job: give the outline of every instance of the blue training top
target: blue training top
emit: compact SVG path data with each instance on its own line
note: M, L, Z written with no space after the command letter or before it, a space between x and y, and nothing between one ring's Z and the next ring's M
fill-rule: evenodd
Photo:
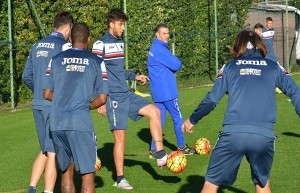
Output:
M267 47L267 53L266 58L274 61L277 62L277 58L275 53L274 50L273 44L274 40L275 30L274 28L268 29L264 27L262 29L262 34L261 36L265 43Z
M53 90L53 98L51 108L51 115L50 119L51 131L60 130L94 131L92 120L90 114L90 103L92 99L97 97L102 94L107 94L107 86L103 79L100 65L102 60L88 50L72 48L59 54L52 58L47 71L44 88L47 89Z
M22 78L24 82L27 86L33 93L33 97L32 106L33 109L39 109L41 110L47 106L51 105L51 102L45 99L43 95L43 84L47 67L52 57L56 55L62 51L70 48L71 44L66 41L61 33L53 31L50 35L40 40L32 46L32 47L27 60L26 65L23 71Z
M148 58L148 71L150 82L150 87L152 98L154 102L162 102L171 100L178 97L178 93L175 73L180 69L182 65L180 59L171 53L168 48L168 44L160 40L155 37L149 51Z
M101 58L104 58L104 62L107 70L108 84L108 88L110 96L111 95L119 93L125 93L131 90L129 87L126 80L135 80L136 74L130 71L124 69L124 44L123 40L114 36L107 31L104 36L99 39L101 40L96 41L93 45L92 52Z
M222 125L251 125L266 128L253 132L269 136L270 132L273 132L274 128L273 124L276 120L276 97L275 88L278 87L290 98L292 103L295 108L298 115L300 115L300 90L288 73L288 72L275 62L264 58L256 51L253 55L249 56L246 52L242 57L237 58L226 64L221 68L212 90L202 101L190 117L191 124L195 124L214 109L224 94L228 92L228 100L227 107Z

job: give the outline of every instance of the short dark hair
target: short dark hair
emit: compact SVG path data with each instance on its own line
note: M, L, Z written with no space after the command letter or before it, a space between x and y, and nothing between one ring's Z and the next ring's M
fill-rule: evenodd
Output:
M262 56L265 57L267 53L267 48L264 42L258 34L253 31L245 30L243 30L238 34L236 38L233 46L231 50L231 55L234 59L235 58L242 56L247 49L248 49L247 46L249 42L253 45L255 49L259 51Z
M118 8L114 8L110 10L107 14L107 24L109 25L110 22L117 21L127 21L128 19L128 18L124 12L122 12L124 11Z
M75 23L72 28L71 33L71 35L72 43L78 42L76 43L86 43L88 40L89 35L90 37L90 31L88 26L84 23Z
M54 23L54 28L57 29L61 27L61 26L68 25L72 26L74 22L73 18L70 12L68 11L62 11L60 12L55 15L53 25Z
M168 28L168 25L164 23L161 23L157 25L154 29L154 33L156 33L162 28Z
M263 26L261 23L257 23L256 25L255 23L254 29L258 29L261 28L262 30Z
M266 19L266 23L268 21L273 21L272 17L267 17Z

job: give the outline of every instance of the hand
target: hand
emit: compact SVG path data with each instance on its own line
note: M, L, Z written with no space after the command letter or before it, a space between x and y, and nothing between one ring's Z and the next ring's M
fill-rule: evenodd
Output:
M98 112L101 116L105 116L107 111L106 110L106 105L105 104L103 105L98 108Z
M182 125L182 131L185 132L189 133L193 133L193 130L192 129L194 126L190 121L188 118Z
M137 80L141 81L142 83L143 86L148 80L149 82L149 78L147 76L143 75L138 75L134 78Z

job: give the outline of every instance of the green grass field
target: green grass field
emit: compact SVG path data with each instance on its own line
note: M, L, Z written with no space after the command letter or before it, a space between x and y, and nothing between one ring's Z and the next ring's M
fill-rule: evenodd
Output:
M144 118L137 122L130 121L127 136L127 140L125 160L125 177L135 188L130 192L143 193L157 192L174 193L190 193L199 192L204 182L204 178L209 160L210 155L193 155L187 157L188 161L186 170L179 174L174 174L166 168L161 169L157 167L155 160L148 159L148 151L150 139L148 120ZM39 150L39 146L32 113L31 108L14 112L0 112L0 139L1 143L0 150L0 193L17 193L26 192L30 177L32 164ZM278 120L276 124L276 133L277 135L275 155L270 180L273 193L297 193L300 189L300 132L299 127L300 123L299 118L296 114L293 107L284 94L281 94L277 96ZM102 168L98 172L95 180L96 192L112 193L124 191L112 186L115 179L115 171L113 163L112 151L113 147L113 135L109 130L108 122L106 117L99 117L95 110L92 113L95 126L95 131L98 138L98 153L102 161ZM212 113L197 124L194 130L194 134L186 134L186 143L191 146L199 137L205 137L209 139L214 146L218 132L222 129L221 125L226 105L227 98L225 96L217 107ZM183 115L186 119L210 89L212 87L198 87L192 88L180 89L180 102ZM249 166L245 158L242 162L237 179L233 186L220 188L219 193L243 193L254 192L254 188L251 180ZM176 149L175 137L170 117L168 117L164 132L164 143L167 153ZM75 179L78 192L80 189L80 175L76 174ZM37 192L43 192L43 179L41 179ZM60 180L58 176L55 192L59 192ZM300 75L292 76L300 86Z

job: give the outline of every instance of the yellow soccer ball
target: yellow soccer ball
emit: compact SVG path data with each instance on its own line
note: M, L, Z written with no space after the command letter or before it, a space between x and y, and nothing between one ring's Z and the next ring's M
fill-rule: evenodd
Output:
M185 155L180 151L173 151L172 153L168 155L167 162L167 166L171 172L172 171L174 173L179 173L183 171L186 167L187 163L187 159Z
M194 148L197 153L201 155L208 154L210 153L211 148L210 141L206 138L201 138L197 140L194 145Z
M94 168L95 166L95 172L99 171L102 165L101 166L101 161L99 157L97 156L96 158L96 162Z

